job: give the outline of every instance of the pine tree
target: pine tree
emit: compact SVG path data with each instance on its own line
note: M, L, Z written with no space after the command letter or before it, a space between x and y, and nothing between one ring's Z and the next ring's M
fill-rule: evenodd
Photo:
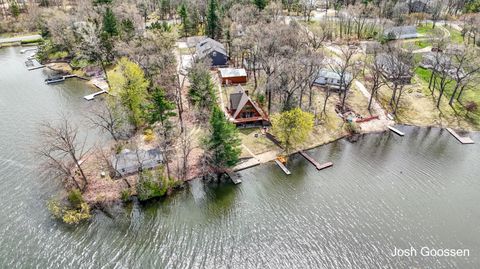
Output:
M266 6L267 4L267 0L253 0L253 2L255 5L259 10L263 10Z
M158 122L163 126L169 126L166 128L171 128L171 123L169 122L169 118L175 116L176 114L174 111L175 107L175 103L168 100L166 94L164 90L159 88L155 88L152 96L151 103L149 111L149 119L151 124Z
M234 124L229 122L222 111L218 106L214 106L212 112L210 120L210 128L208 137L204 141L204 147L207 154L207 159L210 166L217 174L217 175L223 173L226 169L231 167L238 163L241 150L240 148L241 142L238 136L238 132Z
M151 124L158 122L161 124L158 129L158 133L161 138L160 143L164 158L167 171L167 177L170 178L170 165L169 165L171 153L172 152L171 145L174 139L173 128L173 124L170 119L172 117L176 115L174 111L176 107L174 102L172 102L168 99L164 90L156 87L152 95L151 104L149 107L149 119Z
M103 31L107 37L111 37L116 36L118 35L117 20L111 8L107 7L106 10L106 11L103 17Z
M178 12L181 19L183 33L185 37L188 36L190 25L189 17L187 7L182 3L180 7Z
M217 13L218 5L217 1L215 0L209 0L207 11L207 16L206 35L213 39L215 39L218 32L219 26L219 18Z

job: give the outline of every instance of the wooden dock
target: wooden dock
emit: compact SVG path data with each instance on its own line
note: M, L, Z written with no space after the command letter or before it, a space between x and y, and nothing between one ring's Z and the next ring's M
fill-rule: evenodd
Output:
M101 91L88 95L84 96L84 100L85 99L88 101L92 100L96 97L94 96L100 95L108 92L105 90L101 90Z
M227 171L226 173L230 178L234 184L238 184L242 183L242 181L239 174L232 171Z
M71 75L57 76L59 77L50 78L45 80L46 84L52 84L62 82L66 80L66 79L73 78L77 78L85 80L89 80L87 79L74 74L69 74Z
M282 169L285 174L290 175L291 173L283 163L278 160L275 160L275 163Z
M389 129L400 136L404 136L404 133L397 129L391 126L388 126Z
M36 66L27 68L28 71L30 71L38 69L45 68L45 65L39 65L41 66Z
M474 144L474 141L469 137L463 137L456 133L453 129L449 128L446 128L460 143L465 144Z
M29 51L36 51L39 49L36 47L34 48L29 48L20 50L20 53L23 54L24 54Z
M315 166L317 170L320 170L333 166L333 164L332 162L328 162L321 164L319 163L309 155L303 151L299 151L300 156L301 155L307 160Z

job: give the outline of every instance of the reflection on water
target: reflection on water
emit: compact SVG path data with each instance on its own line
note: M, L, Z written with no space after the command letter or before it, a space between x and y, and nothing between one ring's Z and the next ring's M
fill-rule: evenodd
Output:
M289 164L292 175L286 176L273 162L241 172L244 182L239 185L228 184L206 185L199 181L190 182L186 189L168 198L144 204L134 202L125 207L116 207L109 210L112 215L99 212L91 222L74 228L52 221L43 203L56 191L57 185L39 179L34 172L36 161L29 148L39 141L34 128L40 120L54 119L59 111L68 111L80 125L91 104L80 97L92 91L81 82L73 80L53 86L44 85L45 70L29 72L22 66L23 55L18 54L19 48L0 49L0 192L3 202L0 212L0 268L201 268L478 268L480 264L480 211L479 207L480 187L478 182L480 157L478 144L462 146L444 130L405 127L406 137L399 137L391 133L364 135L354 144L341 140L308 152L317 160L335 162L333 167L319 172L299 156L294 156ZM411 246L439 248L469 248L472 255L468 258L390 257L393 248L407 248ZM474 140L480 141L480 135L473 135Z

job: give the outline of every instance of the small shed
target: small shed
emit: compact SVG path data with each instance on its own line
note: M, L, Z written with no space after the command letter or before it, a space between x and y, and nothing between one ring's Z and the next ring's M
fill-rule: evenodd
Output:
M367 54L373 54L376 52L380 52L382 48L380 43L377 41L364 41L362 42L361 43L361 47L364 53Z
M338 90L340 89L341 81L341 77L338 73L328 69L321 69L318 74L317 78L314 80L313 85L325 88L328 87L332 90ZM342 89L345 90L345 89L351 82L353 78L351 74L349 73L345 73L343 80L343 85Z
M412 25L408 25L410 26L401 26L393 27L385 29L384 34L387 37L393 39L403 39L416 38L419 36L417 32L416 26Z
M163 163L163 157L160 150L157 148L147 150L129 150L127 149L118 154L113 156L111 160L112 164L115 169L121 176L125 176L137 173L143 170L147 169L151 169L156 167Z
M243 84L247 82L247 74L245 69L241 68L219 68L218 71L219 76L222 82L222 84Z

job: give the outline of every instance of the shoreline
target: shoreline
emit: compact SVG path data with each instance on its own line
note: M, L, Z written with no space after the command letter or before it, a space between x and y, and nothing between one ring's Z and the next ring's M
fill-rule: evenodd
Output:
M343 135L343 136L327 141L327 142L305 148L304 149L296 150L287 156L290 157L296 154L299 154L300 151L306 151L319 148L326 145L330 144L349 137L349 135ZM395 124L392 126L403 126L415 128L434 128L444 130L446 131L446 127L447 128L457 129L453 127L437 126L433 125L423 126L402 123L400 124ZM268 160L262 161L256 165L251 166L236 170L234 169L235 172L238 172L252 168L275 160L276 158ZM387 132L391 132L388 129L383 131L373 131L355 134L356 135L362 135L379 134ZM480 133L480 131L474 130L476 131L464 130L458 130L467 133ZM269 151L259 154L259 155L263 154L277 152L275 151ZM194 178L187 180L185 182L193 180L198 178ZM254 159L256 158L252 157L247 159L248 160Z

